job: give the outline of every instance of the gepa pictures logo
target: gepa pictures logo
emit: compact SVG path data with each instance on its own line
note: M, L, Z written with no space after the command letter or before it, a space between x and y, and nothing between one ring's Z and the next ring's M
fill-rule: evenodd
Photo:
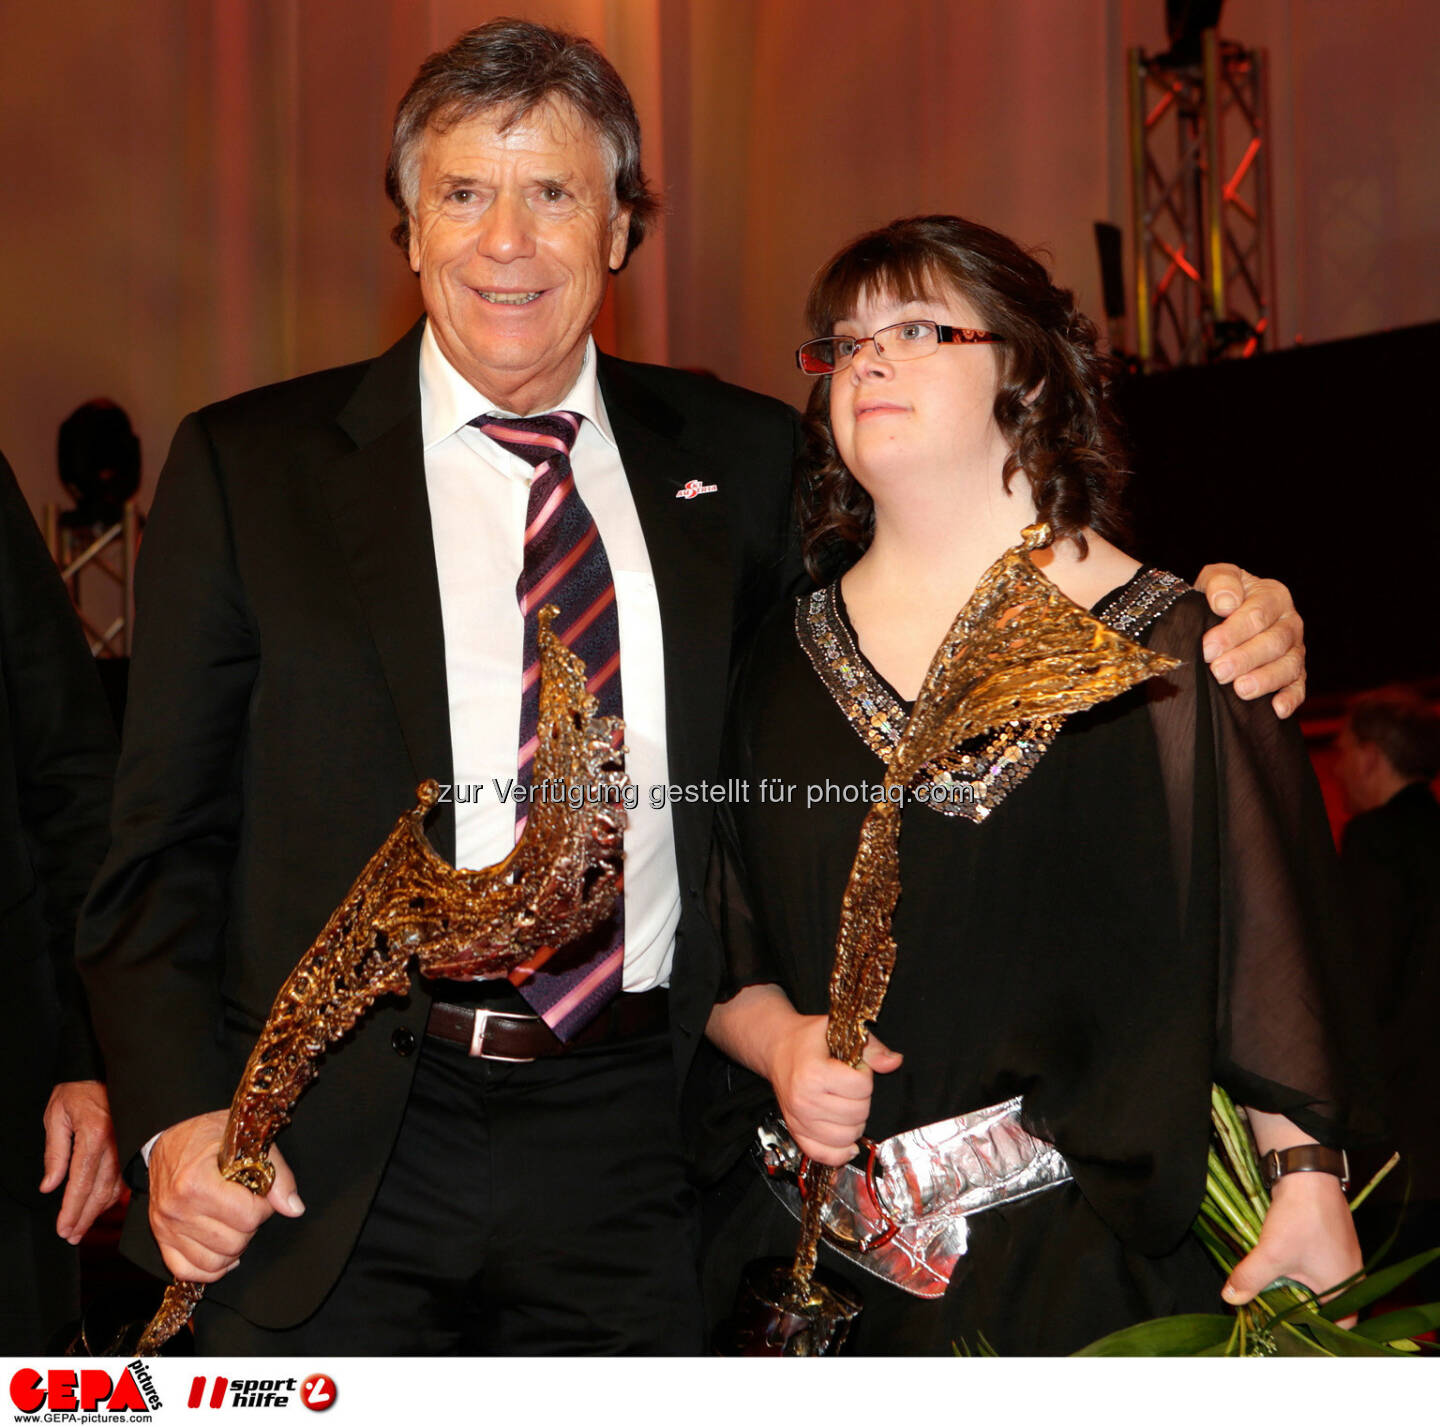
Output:
M121 1370L118 1380L103 1368L53 1368L43 1373L35 1368L20 1368L10 1379L10 1400L23 1415L34 1415L46 1410L46 1420L56 1420L67 1413L150 1414L162 1405L144 1361L138 1359Z

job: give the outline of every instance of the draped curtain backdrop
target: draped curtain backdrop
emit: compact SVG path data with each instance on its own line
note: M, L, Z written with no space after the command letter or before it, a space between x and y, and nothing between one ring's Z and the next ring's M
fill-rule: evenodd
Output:
M649 172L666 193L669 215L615 286L598 334L609 349L633 358L695 366L798 402L806 390L790 361L809 277L841 240L905 212L959 211L1049 250L1059 274L1093 314L1100 306L1092 221L1128 222L1124 61L1126 47L1164 48L1162 0L514 0L502 7L446 0L68 0L64 5L0 7L0 169L5 194L0 284L0 439L34 504L60 498L53 455L56 426L79 401L106 394L128 408L144 442L147 493L177 420L191 408L249 387L380 351L420 310L414 278L386 235L394 219L380 186L393 107L421 58L463 29L505 12L561 25L595 38L627 79L641 114ZM1440 274L1434 259L1440 176L1430 154L1439 126L1440 6L1380 0L1229 0L1222 33L1269 51L1279 330L1283 342L1319 340L1440 318Z

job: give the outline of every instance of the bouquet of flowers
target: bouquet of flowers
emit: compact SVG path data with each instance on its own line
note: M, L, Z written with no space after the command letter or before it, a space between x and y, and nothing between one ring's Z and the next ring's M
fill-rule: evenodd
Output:
M1224 1313L1177 1315L1150 1320L1110 1334L1080 1351L1076 1356L1405 1356L1436 1347L1415 1337L1440 1326L1440 1303L1407 1307L1372 1317L1347 1330L1336 1321L1379 1302L1440 1255L1439 1246L1388 1267L1356 1276L1334 1287L1327 1302L1293 1279L1279 1279L1251 1302ZM1224 1091L1212 1086L1213 1137L1208 1160L1206 1192L1193 1230L1227 1275L1256 1246L1269 1201L1247 1122ZM1350 1202L1353 1213L1399 1160L1395 1155ZM1385 1258L1389 1243L1376 1254L1367 1270Z

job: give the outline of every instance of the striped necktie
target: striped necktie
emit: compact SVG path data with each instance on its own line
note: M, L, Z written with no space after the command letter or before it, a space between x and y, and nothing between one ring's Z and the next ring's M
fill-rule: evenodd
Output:
M563 411L522 418L481 417L471 422L481 433L533 464L524 535L523 570L515 586L524 628L517 784L531 787L538 726L538 610L549 602L560 609L555 627L560 637L586 664L588 689L596 697L601 715L622 716L619 629L612 572L598 529L575 484L569 456L583 419L573 412ZM583 938L563 948L546 964L533 960L510 974L523 996L563 1041L582 1030L622 989L624 951L622 894L611 917ZM516 838L523 832L530 804L518 801Z

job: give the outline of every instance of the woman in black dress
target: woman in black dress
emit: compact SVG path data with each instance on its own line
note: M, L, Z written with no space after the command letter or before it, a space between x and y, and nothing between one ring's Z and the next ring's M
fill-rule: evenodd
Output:
M810 404L804 532L811 568L841 575L767 620L738 678L732 711L731 768L752 791L725 819L712 881L731 977L709 1034L736 1064L711 1147L737 1155L772 1095L800 1152L838 1166L872 1142L1023 1096L1023 1128L1060 1149L1074 1179L968 1217L969 1242L942 1297L919 1298L822 1250L822 1262L859 1286L867 1304L851 1346L859 1352L1070 1352L1111 1330L1160 1313L1221 1310L1221 1279L1188 1229L1203 1193L1211 1078L1247 1107L1261 1152L1282 1151L1279 1176L1260 1246L1233 1274L1225 1297L1242 1302L1282 1273L1323 1290L1361 1267L1335 1157L1312 1145L1334 1146L1345 1116L1322 971L1334 961L1333 851L1299 732L1211 679L1199 646L1213 620L1196 592L1117 549L1119 475L1093 328L1039 265L1005 237L961 219L907 219L854 241L820 273L810 297L802 366L820 373ZM958 751L943 774L951 797L933 807L907 803L901 838L896 970L860 1070L830 1059L825 1048L827 989L841 902L868 800L938 645L985 570L1039 520L1056 538L1034 561L1068 597L1131 638L1184 661L1179 670L1068 720L1011 726ZM720 1315L747 1259L794 1251L796 1222L756 1168L742 1162L726 1181L724 1217L707 1258L707 1292Z

